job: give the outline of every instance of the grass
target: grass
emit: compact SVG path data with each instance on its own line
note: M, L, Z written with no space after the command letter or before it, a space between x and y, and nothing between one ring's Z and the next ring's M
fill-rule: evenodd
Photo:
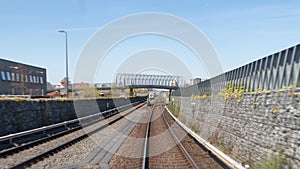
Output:
M204 100L209 96L206 94L200 95L196 95L193 93L190 99L190 101L200 100Z
M191 128L191 130L195 132L196 133L200 131L200 128L198 124L194 123Z
M186 119L184 115L183 114L179 114L178 118L181 122L185 124L186 123Z
M170 102L172 103L168 105L168 108L172 113L175 117L179 117L178 116L180 112L180 108L181 110L180 104L174 103L176 102Z
M223 140L216 138L219 136L214 136L211 138L209 138L209 142L217 147L224 153L228 155L232 154L232 149L231 147L227 147L229 146L223 142Z
M273 152L269 158L263 158L262 160L255 164L254 165L254 166L250 168L254 169L282 169L284 164L285 158L285 156L280 155L282 154L277 155L276 156Z
M222 142L217 142L216 144L218 148L220 148L221 151L228 155L232 154L232 148L231 148L227 146Z

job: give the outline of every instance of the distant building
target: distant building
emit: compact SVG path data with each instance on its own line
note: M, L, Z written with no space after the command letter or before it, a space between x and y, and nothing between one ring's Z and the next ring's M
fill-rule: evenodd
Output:
M87 88L85 87L89 87L89 83L86 83L83 82L79 83L74 83L72 84L73 90L77 90Z
M52 98L60 97L64 97L63 96L60 92L60 90L55 90L48 92L47 95L48 96Z
M95 87L98 88L105 88L110 87L115 85L112 83L95 83Z
M0 59L0 95L24 95L41 96L46 95L47 90L46 73L46 69L44 68L37 67L24 64L16 62Z
M201 82L203 80L200 78L196 78L194 79L190 79L189 85L194 85Z

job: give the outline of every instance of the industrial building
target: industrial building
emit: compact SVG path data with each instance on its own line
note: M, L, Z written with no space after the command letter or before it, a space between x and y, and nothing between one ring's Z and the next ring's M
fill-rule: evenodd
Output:
M46 95L47 89L46 73L46 69L34 66L24 64L7 60L1 59L0 60L0 95L23 95L38 96L42 96Z

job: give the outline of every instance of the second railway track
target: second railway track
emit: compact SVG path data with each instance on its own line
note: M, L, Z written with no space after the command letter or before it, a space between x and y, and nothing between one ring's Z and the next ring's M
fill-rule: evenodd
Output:
M145 104L141 104L137 106L120 113L101 121L92 124L82 129L67 134L54 139L43 142L37 142L37 144L32 144L31 146L27 146L27 148L20 149L16 149L16 152L11 152L7 155L0 157L0 168L25 168L29 167L33 164L38 162L62 150L66 149L71 146L87 138L91 135L105 128L110 125L111 125L133 112ZM45 166L45 168L49 168L52 166Z

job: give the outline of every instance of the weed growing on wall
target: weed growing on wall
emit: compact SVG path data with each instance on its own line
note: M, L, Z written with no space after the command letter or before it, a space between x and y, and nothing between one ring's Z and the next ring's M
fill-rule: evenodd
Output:
M282 156L282 149L280 150L278 155L276 155L273 153L271 153L270 157L266 158L264 158L255 164L254 165L254 166L250 168L255 169L282 169L286 158L283 154Z
M185 124L186 122L186 118L183 114L179 114L178 119L179 120L183 123Z
M239 86L235 85L236 84L227 83L226 88L226 89L221 92L218 93L217 96L222 97L224 97L224 101L227 102L231 102L233 98L234 99L237 99L238 103L242 102L243 100L243 96L244 92L248 92L251 90L249 89L244 89L244 85L243 84Z
M175 117L179 117L178 116L180 112L180 104L174 103L176 102L170 102L172 103L168 105L168 109L172 112Z
M196 95L193 93L190 99L190 101L203 100L204 100L209 96L206 94L200 95Z

